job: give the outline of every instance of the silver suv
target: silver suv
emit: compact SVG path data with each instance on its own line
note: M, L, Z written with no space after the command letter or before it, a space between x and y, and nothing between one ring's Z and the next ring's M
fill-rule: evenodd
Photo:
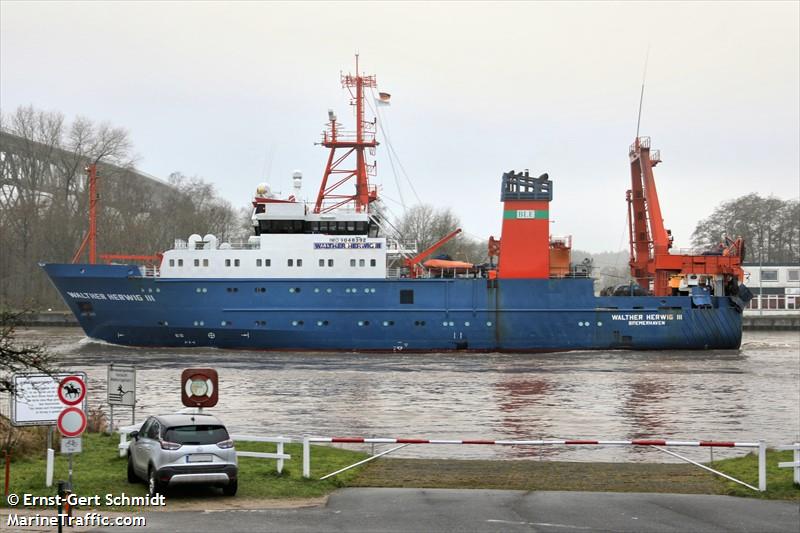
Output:
M163 492L166 488L181 484L209 484L222 487L223 493L228 496L236 495L238 485L238 465L234 444L222 422L214 416L205 414L172 414L148 417L139 431L132 432L128 453L127 477L130 484L147 479L149 495Z

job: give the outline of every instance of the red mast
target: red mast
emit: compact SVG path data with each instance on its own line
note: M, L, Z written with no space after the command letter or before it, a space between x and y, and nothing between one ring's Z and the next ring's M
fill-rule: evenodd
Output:
M366 160L364 150L369 147L372 151L379 144L376 140L375 133L376 120L369 122L364 121L364 89L377 87L375 75L365 76L360 74L358 68L358 54L356 54L356 74L341 75L342 86L349 89L351 96L351 103L356 109L356 132L342 132L333 111L329 111L329 122L320 144L331 150L314 209L315 214L327 212L353 201L356 212L367 212L369 203L377 199L377 190L369 184L368 176L375 174L375 164L369 165ZM347 194L343 191L335 191L355 177L355 194ZM347 168L346 161L355 153L355 168ZM343 154L337 156L337 149L346 150ZM326 200L333 200L327 205L322 204ZM329 186L328 181L334 175L333 181Z
M99 197L97 190L97 165L93 163L85 168L88 177L89 193L90 200L89 207L89 230L87 234L84 238L78 250L72 258L72 263L76 263L79 259L88 243L89 251L89 264L96 264L96 245L97 223L97 208Z

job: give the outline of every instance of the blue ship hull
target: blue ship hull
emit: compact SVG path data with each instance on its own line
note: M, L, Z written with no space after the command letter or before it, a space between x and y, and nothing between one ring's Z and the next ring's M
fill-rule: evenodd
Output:
M89 337L117 344L137 346L213 346L222 348L288 350L439 351L443 350L534 351L632 349L737 349L741 342L741 313L729 297L712 297L701 306L689 296L594 296L592 280L584 278L542 279L200 279L143 277L136 265L94 265L48 264L43 267Z

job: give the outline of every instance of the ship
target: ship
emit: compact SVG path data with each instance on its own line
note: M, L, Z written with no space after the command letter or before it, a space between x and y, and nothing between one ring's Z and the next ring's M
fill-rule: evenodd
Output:
M41 264L88 337L120 345L275 350L431 352L462 350L486 352L523 352L626 349L645 350L739 349L742 335L742 311L751 295L742 282L743 241L728 240L712 250L679 253L672 249L672 235L664 226L652 169L661 161L659 152L650 149L650 138L637 136L629 150L631 189L627 191L632 283L596 294L590 266L571 262L571 237L550 236L550 205L555 190L550 175L500 169L499 190L502 221L501 237L488 239L487 263L478 265L431 255L461 231L456 229L422 252L389 231L375 206L380 192L370 181L376 166L368 161L378 145L375 120L366 120L367 98L377 87L375 76L360 73L357 58L355 74L341 74L342 85L349 90L355 113L355 131L346 131L331 110L320 143L330 153L315 201L299 200L302 174L292 176L296 194L283 197L267 184L258 185L252 204L253 235L241 242L220 242L217 236L194 234L165 251L149 264L136 264L137 256L107 256L109 264L97 263L94 236L96 229L95 168L89 167L91 196L89 232L72 263ZM77 261L88 242L90 262Z

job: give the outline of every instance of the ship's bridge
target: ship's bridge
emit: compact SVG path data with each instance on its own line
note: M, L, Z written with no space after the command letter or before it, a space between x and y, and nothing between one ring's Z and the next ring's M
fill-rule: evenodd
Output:
M377 237L379 228L370 218L368 213L347 209L340 208L335 211L319 213L312 212L308 205L302 202L268 199L255 199L252 219L255 235L268 234L308 234L321 233L331 235L356 235L372 237Z

